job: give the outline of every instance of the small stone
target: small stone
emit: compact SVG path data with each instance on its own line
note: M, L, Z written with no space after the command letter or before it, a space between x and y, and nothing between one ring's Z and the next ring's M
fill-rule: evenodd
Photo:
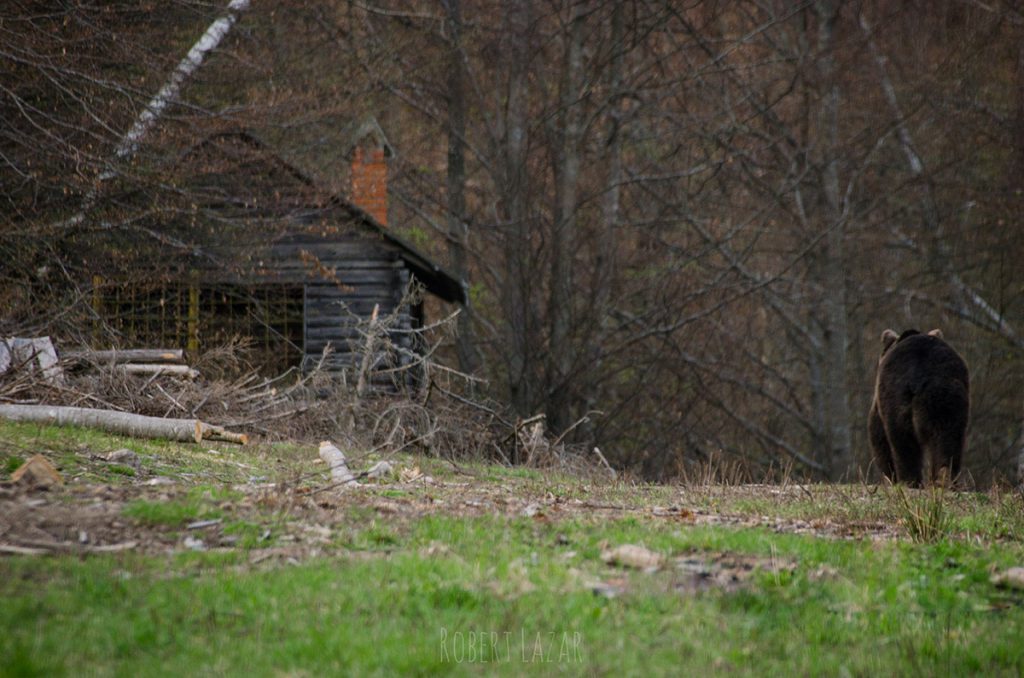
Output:
M534 517L539 515L543 513L543 509L540 504L534 503L530 503L521 512L522 516L527 517Z
M183 545L187 548L197 552L206 551L207 547L202 539L193 538L193 537L187 535L183 541Z
M387 460L382 460L373 465L366 473L367 478L372 479L383 479L393 474L393 466Z
M130 466L136 469L141 468L141 459L138 454L133 451L126 448L122 448L111 452L104 456L104 461L111 463L115 463Z
M660 568L664 559L662 555L638 545L630 544L625 544L601 552L601 559L607 564L650 571Z
M991 582L998 587L1003 588L1011 588L1020 590L1024 590L1024 567L1012 567L1000 573L994 574L991 578Z

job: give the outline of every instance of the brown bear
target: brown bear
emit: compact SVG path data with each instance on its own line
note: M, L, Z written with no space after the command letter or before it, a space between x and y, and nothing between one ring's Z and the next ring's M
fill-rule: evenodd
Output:
M931 483L955 481L960 470L969 416L969 378L966 364L959 354L943 340L939 329L923 334L915 330L908 330L899 335L887 328L881 336L883 346L878 365L874 397L869 416L869 435L877 465L888 480L918 487L922 485L924 461L929 460Z

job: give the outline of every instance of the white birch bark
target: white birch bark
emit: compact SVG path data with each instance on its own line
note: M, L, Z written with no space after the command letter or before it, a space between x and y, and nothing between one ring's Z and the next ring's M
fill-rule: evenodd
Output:
M238 19L238 14L249 7L249 0L231 0L226 13L211 24L201 38L195 43L164 85L150 101L129 130L122 138L114 154L119 159L129 157L136 151L141 140L166 108L178 95L182 85L202 64L207 55L217 47Z
M193 46L171 75L167 82L150 101L129 130L120 140L114 154L116 159L123 160L132 156L136 151L142 139L172 100L176 98L185 80L198 70L206 56L217 47L238 19L239 13L249 7L251 0L231 0L227 9L227 13L212 23L203 35ZM84 197L80 208L74 215L56 224L56 228L70 228L80 225L85 219L86 213L92 208L98 197L99 186L94 186ZM116 176L116 172L109 170L99 176L101 183Z

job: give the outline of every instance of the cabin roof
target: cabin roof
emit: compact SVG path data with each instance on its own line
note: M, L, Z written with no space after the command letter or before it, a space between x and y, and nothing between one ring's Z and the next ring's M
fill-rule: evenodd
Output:
M259 211L264 204L269 211L279 211L281 206L288 207L281 214L281 220L297 225L312 218L338 218L350 223L370 236L375 236L394 247L399 257L429 292L446 301L463 304L467 302L467 284L392 230L381 224L371 215L341 195L325 196L313 179L269 149L264 143L247 131L239 130L212 135L187 151L185 157L206 156L212 170L205 176L219 175L217 160L208 160L212 156L229 162L222 167L245 175L245 193L240 197L232 193L233 205L225 199L225 209L241 207L248 211ZM261 193L274 199L261 199ZM277 205L278 210L270 209L269 204ZM212 189L209 197L216 198Z

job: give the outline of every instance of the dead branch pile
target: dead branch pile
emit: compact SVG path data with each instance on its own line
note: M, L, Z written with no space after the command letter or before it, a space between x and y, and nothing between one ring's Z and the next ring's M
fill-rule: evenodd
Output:
M250 361L248 344L239 338L191 358L187 368L198 373L189 379L165 370L136 372L122 368L138 358L154 365L175 364L184 357L134 353L130 351L104 352L82 350L60 357L67 378L60 382L42 380L39 371L10 371L0 375L0 404L37 404L110 410L154 417L204 421L267 439L315 440L334 439L367 456L411 452L452 460L488 460L540 468L560 467L608 473L591 450L575 448L546 432L543 414L521 420L481 394L487 386L481 380L446 366L437 358L452 346L457 313L416 331L402 327L400 313L377 313L369 318L352 320L357 329L355 360L328 372L330 348L316 365L304 372L294 369L275 376L263 376Z
M198 356L194 366L174 363L185 360L180 351L154 353L147 351L71 351L61 355L62 380L45 379L39 370L12 369L0 374L0 403L24 405L46 405L97 409L167 419L211 421L225 427L257 432L269 431L274 422L293 416L300 408L293 395L309 382L293 371L271 378L262 376L244 361L248 349L244 341L234 340ZM217 376L209 379L199 378L206 373Z
M565 434L554 438L546 429L543 414L520 420L505 407L483 396L487 383L447 366L439 357L451 353L458 312L417 330L400 329L400 312L388 314L373 313L369 319L356 321L360 358L329 382L329 395L311 404L303 416L309 422L311 437L343 439L347 448L377 455L403 451L420 453L451 460L489 460L538 468L560 468L608 475L601 453L565 443ZM402 341L404 333L415 333L414 342ZM414 351L406 347L410 344L419 348Z

